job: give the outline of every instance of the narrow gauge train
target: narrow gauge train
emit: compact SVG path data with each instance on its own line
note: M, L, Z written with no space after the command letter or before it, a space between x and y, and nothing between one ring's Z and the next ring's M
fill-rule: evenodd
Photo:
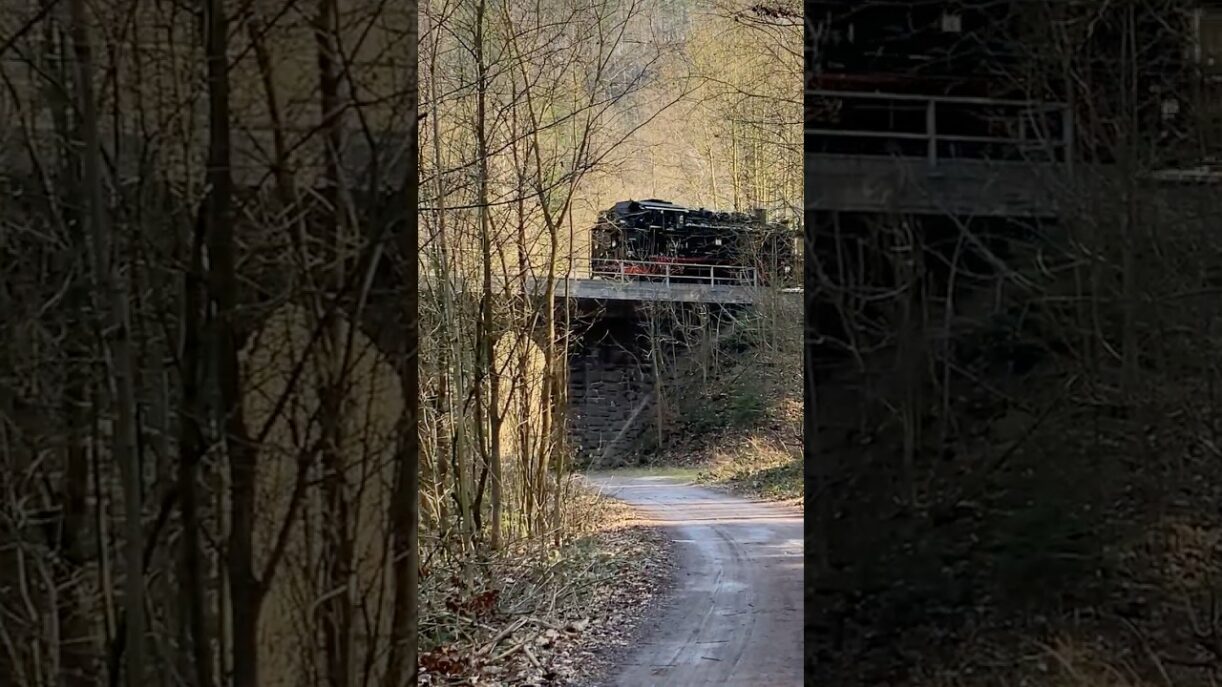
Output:
M731 284L787 285L796 278L796 234L786 223L769 223L763 210L747 213L686 208L663 200L622 201L599 214L597 223L591 231L591 272L594 277L624 277L643 280L669 279L679 281Z

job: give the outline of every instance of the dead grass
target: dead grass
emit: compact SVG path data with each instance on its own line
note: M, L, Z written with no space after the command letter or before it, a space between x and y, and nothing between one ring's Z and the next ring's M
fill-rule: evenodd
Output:
M1107 655L1108 651L1082 644L1070 638L1061 638L1053 645L1045 647L1046 656L1040 658L1039 666L1041 670L1046 670L1054 675L1054 684L1060 687L1145 687L1153 685L1142 679L1128 666L1118 665Z
M421 685L447 686L468 685L575 685L599 665L606 650L626 643L642 613L669 580L669 540L642 524L627 506L583 488L576 481L569 503L571 528L564 547L543 549L536 544L510 544L497 556L478 561L439 563L425 568L420 591Z
M1115 659L1112 649L1079 637L1060 636L1048 642L1034 642L1028 655L1018 664L1010 666L1008 673L989 684L1014 685L1025 687L1167 687L1169 683L1160 680L1152 681L1142 678L1133 667ZM922 687L960 687L977 684L978 676L968 669L947 669L936 675L917 678L910 683Z
M1211 426L1179 410L1208 397L1204 390L1180 387L1181 397L1145 398L1140 406L1102 397L1099 388L1073 388L1033 431L1039 412L1002 411L978 420L953 454L925 450L915 503L906 502L898 439L884 431L828 450L837 462L836 521L829 535L834 561L817 586L823 631L812 645L821 685L863 684L974 687L1013 685L1061 687L1194 687L1222 680L1222 517L1222 463L1209 449ZM1065 379L1026 379L1024 400L1037 409L1052 401L1029 390L1064 388Z
M763 436L748 436L745 440L733 442L727 449L715 450L709 461L708 466L697 474L697 482L706 484L727 486L736 492L770 500L793 501L798 507L802 505L803 491L802 448L786 444L773 437Z

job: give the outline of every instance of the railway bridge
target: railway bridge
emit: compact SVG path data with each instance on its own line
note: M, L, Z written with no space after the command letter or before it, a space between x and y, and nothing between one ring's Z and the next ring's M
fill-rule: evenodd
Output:
M658 340L656 327L667 327L669 322L698 310L705 312L711 321L727 322L765 298L795 297L797 290L763 286L755 267L683 264L682 274L669 263L644 261L618 262L611 266L593 266L587 261L576 261L555 274L552 281L560 331L555 334L568 340L568 431L581 461L606 466L623 462L652 435L649 430L656 427L658 378L651 353ZM502 294L521 293L524 288L544 308L549 278L535 273L522 278L499 279L495 290ZM426 274L420 282L425 291L438 277ZM546 335L541 326L535 333L537 343ZM698 345L696 340L673 345Z

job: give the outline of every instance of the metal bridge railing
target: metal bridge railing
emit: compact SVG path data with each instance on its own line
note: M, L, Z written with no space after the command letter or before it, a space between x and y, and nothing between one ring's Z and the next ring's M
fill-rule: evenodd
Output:
M942 159L952 157L942 153L939 144L989 144L1025 153L1036 149L1054 161L1060 156L1068 166L1072 166L1074 138L1072 113L1066 104L1047 102L869 92L825 90L814 90L809 93L829 106L847 101L865 101L894 113L923 111L924 123L923 130L913 130L834 128L824 126L806 127L805 134L830 139L867 139L900 142L923 142L924 156L930 168L936 168ZM1007 130L1005 135L967 135L953 133L940 126L939 118L950 109L973 112L973 116Z
M629 282L645 282L664 285L695 285L757 287L763 284L758 270L755 266L681 262L575 258L561 261L553 272L556 282L589 279ZM499 271L493 275L493 281L499 288L517 283L523 275L515 269L510 267L510 275ZM526 268L526 278L536 283L547 278L548 271L544 265L531 265ZM431 265L423 264L420 270L420 280L425 281L437 280L439 276ZM481 278L477 270L467 270L459 274L458 281L478 284Z
M595 279L631 281L649 281L666 285L677 284L695 284L715 286L760 286L758 270L752 266L677 262L619 260L609 259L592 261L589 265L589 277Z

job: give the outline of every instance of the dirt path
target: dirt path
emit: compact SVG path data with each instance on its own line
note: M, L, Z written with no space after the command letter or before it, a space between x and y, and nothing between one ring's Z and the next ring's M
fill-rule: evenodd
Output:
M633 505L656 526L671 531L679 549L676 589L656 616L644 622L639 642L616 661L607 687L690 687L716 685L787 687L802 684L802 516L793 508L751 501L692 485L681 478L658 476L630 476L607 473L587 477L609 495Z

